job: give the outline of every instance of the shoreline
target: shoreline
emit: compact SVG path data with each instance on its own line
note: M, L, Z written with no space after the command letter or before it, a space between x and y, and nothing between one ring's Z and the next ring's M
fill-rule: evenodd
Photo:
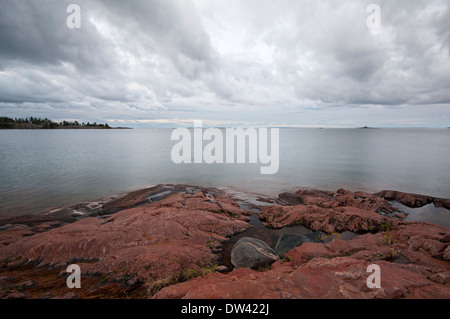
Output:
M256 206L266 206L281 203L287 204L283 199L290 194L303 190L316 190L335 193L340 190L335 191L304 187L296 187L292 186L277 194L271 195L267 194L250 192L229 186L219 187L206 187L198 185L178 184L154 184L143 188L138 188L117 193L99 198L86 200L78 203L54 207L35 214L23 214L15 216L0 216L0 224L16 223L32 224L49 221L59 220L65 223L74 222L89 217L96 217L118 212L122 210L133 208L137 206L146 204L148 202L143 198L148 197L164 188L174 189L161 198L168 196L173 192L181 192L184 188L195 189L214 189L222 191L235 200ZM419 194L404 192L393 190L384 190L376 192L358 191L348 190L353 193L362 193L374 195L391 201L394 206L398 203L410 209L420 208L424 206L432 204L437 208L442 207L450 211L450 198L435 197L428 195ZM139 203L125 204L121 203L129 198L143 196Z
M450 227L419 221L406 221L407 215L392 203L397 202L410 207L422 207L432 204L450 209L450 199L391 191L383 191L373 194L340 189L334 192L302 188L294 192L281 193L276 197L265 197L228 188L209 188L178 184L162 184L64 207L56 208L35 216L22 216L0 221L0 298L137 298L218 298L216 286L221 286L223 297L262 299L261 291L268 291L273 298L283 298L289 295L293 298L348 298L391 298L404 297L425 298L430 295L441 297L450 292ZM286 248L281 256L262 268L234 268L231 256L237 239L249 237L257 238L269 244L271 249L277 249L282 241L299 235L308 236L309 241ZM384 281L398 288L393 292L390 288L374 291L361 289L361 280L353 282L335 277L333 273L358 269L355 275L359 279L365 273L364 264L375 261L391 273ZM72 291L65 286L65 267L72 263L80 264L85 289ZM298 288L298 282L289 279L295 274L308 277L311 270L329 278L317 286L310 286L311 297ZM251 286L248 280L249 276L258 278ZM32 278L25 283L22 278ZM329 266L322 268L324 261ZM284 278L281 282L273 278Z

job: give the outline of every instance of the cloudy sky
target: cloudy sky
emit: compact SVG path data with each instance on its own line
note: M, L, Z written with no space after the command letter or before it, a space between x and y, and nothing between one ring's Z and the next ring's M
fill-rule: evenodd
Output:
M61 120L94 121L136 127L174 127L193 124L193 119L203 119L205 126L250 125L332 127L356 127L364 125L382 127L450 127L450 2L443 0L368 1L296 0L134 0L128 1L102 0L0 0L0 115L15 117L35 116ZM71 29L66 26L67 6L73 2L81 6L81 29ZM381 29L370 29L367 25L367 5L377 3L381 9Z

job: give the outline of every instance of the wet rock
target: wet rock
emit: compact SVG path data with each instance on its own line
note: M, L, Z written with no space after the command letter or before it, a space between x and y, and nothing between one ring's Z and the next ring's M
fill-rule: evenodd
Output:
M390 201L396 201L402 204L411 208L415 208L420 207L433 203L437 207L442 207L450 209L450 199L438 198L430 196L425 195L405 193L396 191L388 190L384 190L373 195L378 196Z
M405 193L394 191L389 190L385 190L377 193L375 195L391 201L396 201L401 203L406 206L413 208L417 207L421 207L432 202L433 198L429 196L414 194Z
M294 205L303 204L303 201L301 197L295 194L289 193L281 193L283 194L279 194L277 202L281 204L288 205Z
M301 245L306 242L311 242L314 240L309 237L304 235L288 234L283 234L278 240L278 241L275 247L275 252L282 258L284 258L285 254L286 253L290 250Z
M437 207L443 207L450 210L450 199L437 198L433 198L433 204Z
M256 238L244 237L239 240L234 246L231 253L231 262L235 268L251 268L255 269L261 267L269 265L275 261L279 259L279 258L275 251L271 248L264 242Z

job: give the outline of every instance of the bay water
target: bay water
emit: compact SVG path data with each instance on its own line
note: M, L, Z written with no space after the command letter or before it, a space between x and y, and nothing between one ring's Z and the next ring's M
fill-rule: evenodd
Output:
M260 175L261 164L174 164L171 159L171 149L178 142L170 140L172 129L91 130L0 130L0 217L39 213L52 208L100 198L122 192L134 190L162 183L175 183L214 187L229 187L237 190L272 196L303 187L335 191L340 188L375 192L386 189L450 198L450 129L306 129L280 128L279 171L274 175Z

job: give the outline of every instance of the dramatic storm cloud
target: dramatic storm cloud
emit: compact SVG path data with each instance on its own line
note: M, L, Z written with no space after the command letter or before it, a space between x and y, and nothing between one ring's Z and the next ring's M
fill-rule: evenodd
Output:
M344 126L419 126L450 127L450 11L448 1L393 1L336 1L192 0L137 0L125 1L0 0L0 115L18 117L31 115L61 120L97 121L132 126L166 126L191 125L194 119L202 119L206 125ZM68 29L66 7L73 2L81 7L81 29ZM374 2L381 8L381 29L369 29L367 7Z

